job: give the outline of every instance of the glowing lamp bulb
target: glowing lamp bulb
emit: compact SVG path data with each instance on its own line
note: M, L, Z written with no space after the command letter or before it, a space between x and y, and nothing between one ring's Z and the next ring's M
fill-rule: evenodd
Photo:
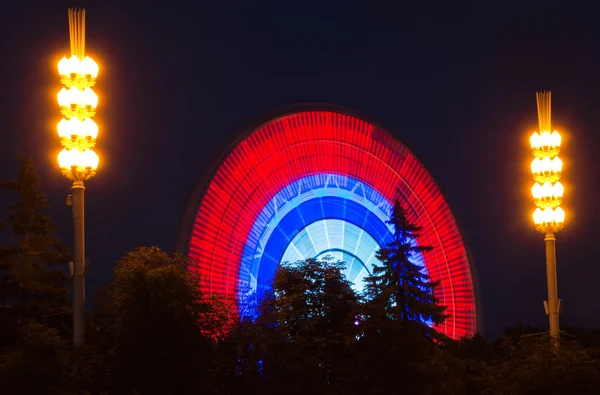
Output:
M62 88L58 94L57 96L58 102L60 107L68 107L70 106L69 99L69 94L66 88Z
M545 156L541 161L541 171L542 173L547 175L550 174L552 167L552 160L547 156Z
M551 183L547 181L542 185L542 198L548 199L552 197L553 193L553 188Z
M74 55L69 58L63 57L58 63L58 67L59 75L65 77L69 77L80 72L81 64L78 58Z
M560 174L562 171L563 163L561 159L557 156L552 160L551 169L553 174Z
M63 118L57 126L59 137L63 138L71 138L72 136L76 136L81 135L82 126L82 122L78 119L74 118L67 120Z
M556 131L553 131L553 132L550 138L550 146L554 148L556 148L560 147L561 143L561 138L560 134Z
M544 216L543 212L540 208L536 208L536 209L533 214L533 218L534 224L539 225L543 224Z
M541 184L537 183L536 182L532 188L532 194L535 200L540 199L543 197L543 188Z
M554 222L557 224L564 224L565 220L565 214L564 210L560 207L559 207L554 210Z
M76 149L63 149L58 155L58 159L59 167L63 169L70 169L74 167L79 170L96 170L99 164L99 157L93 150L87 149L84 151L80 151Z
M69 169L73 166L76 166L78 154L78 151L74 149L69 150L63 149L58 155L58 159L59 167L63 169Z
M557 182L553 185L552 190L552 195L556 198L562 199L562 198L564 194L564 186L559 182Z
M81 74L85 77L87 77L96 78L98 74L99 70L99 68L96 62L90 58L91 57L86 56L81 63Z
M549 132L547 131L545 131L541 133L540 142L541 147L550 147L551 145L551 136Z
M99 129L97 124L90 118L86 118L82 123L81 128L82 126L82 134L81 132L82 137L86 138L88 137L92 139L96 139L98 135L98 131Z
M95 109L97 107L98 103L98 97L94 91L91 88L87 87L89 88L85 88L81 94L80 98L81 98L80 104L84 107L88 107L88 106Z
M539 149L541 146L541 140L540 135L536 132L534 132L530 138L530 144L532 149Z
M548 224L549 224L553 223L554 219L554 211L549 207L548 207L543 210L543 223Z
M81 63L78 57L74 55L72 55L68 60L68 71L69 75L72 74L78 74L80 73Z
M75 87L68 88L70 89L62 88L57 97L58 98L58 102L61 107L69 107L81 104L82 92Z
M91 149L87 149L81 153L81 167L88 169L96 170L98 168L99 162L99 158L97 154L92 150Z
M531 170L534 175L536 175L541 174L542 170L542 164L541 159L535 157L531 164Z
M65 57L63 57L58 63L58 71L60 76L68 76L70 73L69 62L67 58Z
M69 122L65 119L64 118L58 123L57 128L58 134L60 138L66 138L70 137L70 127Z

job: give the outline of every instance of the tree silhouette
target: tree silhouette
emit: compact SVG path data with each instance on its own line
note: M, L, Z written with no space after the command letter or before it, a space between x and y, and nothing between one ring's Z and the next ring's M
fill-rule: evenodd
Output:
M88 356L88 360L104 359L107 370L100 376L106 378L105 382L96 384L111 393L148 393L177 394L198 393L202 391L212 362L214 343L210 334L219 329L214 325L223 326L225 322L218 322L219 313L201 291L198 277L187 269L190 260L181 254L169 254L156 247L140 247L127 253L115 266L114 279L96 292L98 307L94 317L94 329L90 334L94 348Z
M394 227L393 239L387 246L380 249L377 253L377 257L382 266L374 266L372 275L366 278L367 311L371 318L413 323L432 337L439 338L438 333L427 325L431 322L439 326L449 316L443 313L447 307L439 305L439 301L434 294L434 290L440 282L431 282L429 276L424 273L424 267L415 262L415 254L432 251L432 246L415 245L415 241L421 236L422 227L410 222L407 217L407 213L400 201L396 200L388 223Z
M2 326L10 339L17 332L19 327L30 321L43 322L60 327L65 319L65 313L69 312L67 295L69 291L67 285L69 280L65 267L69 260L68 249L54 234L56 230L52 223L50 216L43 212L49 205L42 191L38 175L30 158L20 153L18 157L19 165L19 173L17 179L0 183L1 188L16 195L16 202L8 207L9 214L0 225L0 231L12 230L12 245L0 246L0 298L3 302L0 313L4 322Z
M244 324L247 335L242 353L238 360L243 362L244 382L265 394L274 393L304 394L309 391L314 394L349 393L352 362L352 346L357 336L356 319L358 305L357 296L343 273L344 264L327 258L321 259L311 258L291 264L280 264L273 280L273 288L259 305L259 314L255 321Z

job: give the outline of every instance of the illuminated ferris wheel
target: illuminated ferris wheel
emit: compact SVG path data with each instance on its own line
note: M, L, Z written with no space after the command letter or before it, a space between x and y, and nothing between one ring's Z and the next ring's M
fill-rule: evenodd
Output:
M249 292L263 292L268 290L276 269L281 262L329 256L346 264L345 274L357 290L362 290L362 279L369 274L376 261L375 252L391 240L393 230L387 223L394 199L400 199L409 210L409 219L423 227L422 242L434 247L433 251L414 257L424 268L434 281L440 280L436 295L451 317L436 329L453 338L473 335L477 329L477 317L472 273L466 248L451 211L431 176L411 152L390 134L374 125L341 111L320 109L288 113L269 121L248 133L230 151L204 182L200 183L191 199L182 238L183 249L198 263L193 269L199 272L204 290L210 292L233 296L241 300Z

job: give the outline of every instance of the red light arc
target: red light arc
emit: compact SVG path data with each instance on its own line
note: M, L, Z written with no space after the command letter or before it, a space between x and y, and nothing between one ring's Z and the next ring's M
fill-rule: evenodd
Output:
M200 273L203 287L206 291L226 295L237 295L241 259L248 236L258 216L266 205L280 190L299 178L316 174L326 173L346 175L369 185L391 202L399 198L411 207L409 218L423 226L422 242L434 247L433 251L425 254L423 258L429 274L434 281L441 280L436 294L451 316L438 330L455 339L475 334L477 327L477 319L473 278L464 242L448 205L429 173L407 148L385 131L352 115L330 110L298 111L276 118L254 130L236 145L217 168L199 200L188 241L187 254L198 263L193 269Z

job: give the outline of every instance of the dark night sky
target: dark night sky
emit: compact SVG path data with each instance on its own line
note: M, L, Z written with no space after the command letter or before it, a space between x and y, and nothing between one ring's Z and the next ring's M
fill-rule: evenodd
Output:
M593 159L599 147L600 32L593 8L577 7L570 2L475 2L459 6L453 2L426 2L408 7L378 0L352 1L336 2L226 1L206 3L149 2L142 7L107 1L56 2L12 2L0 12L1 93L0 179L16 175L16 153L19 148L34 158L52 207L51 212L65 240L71 240L71 214L63 203L71 185L57 170L55 155L61 149L54 128L60 117L55 98L60 86L55 63L69 51L67 7L76 6L87 8L87 52L100 63L98 124L101 165L98 175L87 183L87 253L91 266L88 273L90 287L110 280L113 262L128 250L141 245L156 245L172 251L186 201L202 170L230 140L271 108L298 102L332 102L355 109L389 130L418 156L439 184L463 229L476 263L487 336L496 336L502 327L520 322L547 325L542 303L546 296L543 236L532 229L528 137L537 126L535 92L545 88L553 91L553 123L563 134L566 229L558 234L559 295L564 299L563 320L579 326L600 326L600 260L598 194L598 162ZM4 216L7 198L1 196L0 213Z

